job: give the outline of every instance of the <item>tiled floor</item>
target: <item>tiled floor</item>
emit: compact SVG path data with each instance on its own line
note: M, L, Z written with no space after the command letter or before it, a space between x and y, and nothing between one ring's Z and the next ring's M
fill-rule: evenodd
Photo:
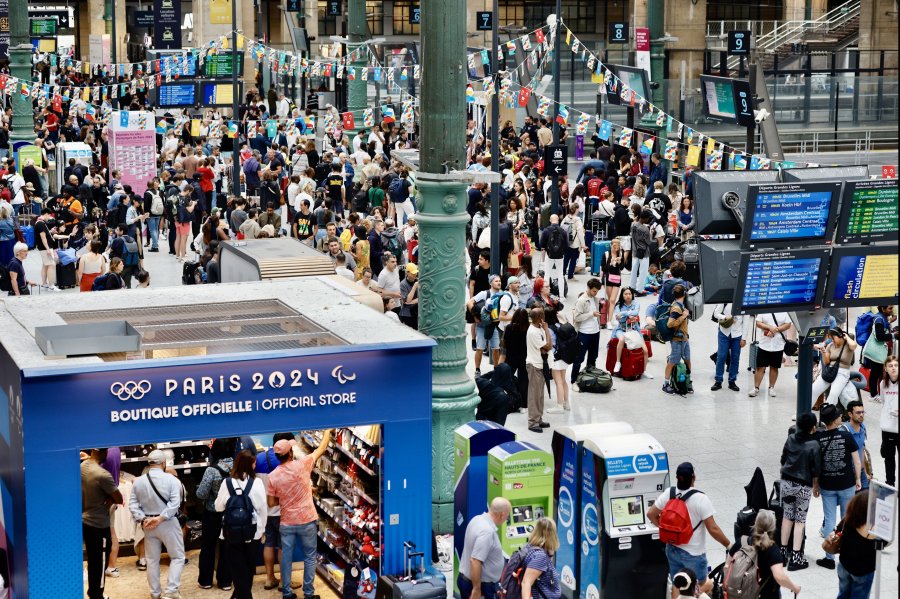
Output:
M761 467L769 484L778 476L780 453L795 410L796 387L794 367L784 368L776 387L779 397L770 399L764 392L757 398L748 398L749 379L745 356L738 383L743 391L736 393L726 390L710 392L714 367L708 357L715 349L716 328L706 315L690 325L696 394L685 397L665 395L660 390L666 352L660 344L654 344L654 355L647 369L656 379L627 382L616 379L613 392L606 395L572 393L572 412L564 415L547 415L546 419L553 425L588 423L596 421L622 420L631 423L636 431L653 434L668 451L671 464L692 461L697 469L697 485L708 494L717 510L717 521L730 537L735 513L746 504L744 487L757 466ZM836 597L837 577L835 572L821 569L813 564L808 569L790 574L803 588L802 596L821 598ZM151 273L153 286L180 285L181 265L166 253L148 254L146 267ZM870 401L865 395L870 448L877 477L883 477L884 464L879 454L880 434L878 423L881 406ZM898 590L898 556L896 547L889 547L884 553L881 576L883 598L896 597ZM822 501L813 500L809 516L810 528L806 551L811 563L823 555L816 525L822 521ZM506 424L523 439L549 450L552 434L528 433L523 414L513 414ZM39 258L32 252L26 263L29 278L37 278L39 271ZM588 276L581 274L570 288L569 303L583 290ZM722 547L710 547L710 564L717 564L725 558ZM604 332L601 341L602 348L608 339L608 332ZM601 354L600 365L605 361L605 349ZM491 369L484 361L483 370Z

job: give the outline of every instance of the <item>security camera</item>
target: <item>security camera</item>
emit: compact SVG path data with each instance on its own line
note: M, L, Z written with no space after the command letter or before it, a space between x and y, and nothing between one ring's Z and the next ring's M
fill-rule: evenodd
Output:
M769 111L764 108L754 111L754 119L755 123L759 124L766 120L770 115Z

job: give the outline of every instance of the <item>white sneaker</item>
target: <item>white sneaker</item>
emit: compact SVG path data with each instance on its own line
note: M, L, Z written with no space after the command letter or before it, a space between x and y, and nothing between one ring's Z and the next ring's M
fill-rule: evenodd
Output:
M757 397L759 393L759 388L755 387L748 393L749 397Z
M655 379L655 377L647 372L645 371L642 376L647 379L651 380Z
M770 387L768 390L768 396L773 398L778 396L775 390L776 389Z
M546 409L546 413L551 414L563 414L565 411L563 407L559 405Z
M571 406L568 402L564 404L563 408L565 412L571 411Z
M106 575L110 577L117 578L120 576L120 570L116 567L114 568L107 568L106 571Z

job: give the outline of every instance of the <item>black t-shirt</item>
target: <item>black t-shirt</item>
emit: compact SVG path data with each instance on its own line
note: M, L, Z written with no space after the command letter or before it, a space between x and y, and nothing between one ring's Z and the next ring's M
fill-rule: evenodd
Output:
M42 220L37 220L34 225L34 233L36 246L38 250L56 249L58 243L54 239L47 224ZM44 245L41 235L42 231L44 233L48 243Z
M469 280L474 282L474 293L476 294L482 291L488 290L490 288L489 279L489 269L484 269L477 265L476 265L470 274Z
M852 435L842 428L825 431L818 434L816 438L819 442L822 453L822 469L819 479L820 487L825 490L837 491L855 487L855 474L852 457L854 453L858 451L858 446Z
M669 212L672 208L671 200L665 193L652 193L647 199L645 206L651 209L657 213L657 222L665 223Z
M759 599L780 599L780 586L772 575L771 569L774 564L783 564L783 559L781 550L776 543L763 551L757 551L758 561L758 573L761 584ZM730 556L734 556L743 545L743 542L747 540L746 537L739 537L729 551Z
M338 172L333 172L326 177L325 186L328 190L329 196L332 200L332 206L339 206L333 202L342 202L342 190L344 183L343 176Z
M837 527L842 533L841 550L839 558L840 564L851 574L855 576L864 576L871 573L875 570L876 552L876 540L862 537L855 528L844 529L843 522Z
M304 240L312 236L313 226L313 213L305 214L301 212L297 212L294 221L298 239Z

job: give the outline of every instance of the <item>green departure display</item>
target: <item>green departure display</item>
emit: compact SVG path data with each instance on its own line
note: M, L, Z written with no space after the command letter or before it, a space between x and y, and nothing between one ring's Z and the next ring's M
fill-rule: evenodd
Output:
M204 72L206 77L231 77L233 73L234 58L235 54L230 53L223 54L211 55L207 57L204 63ZM238 75L241 75L243 70L243 53L237 53L237 61Z
M900 204L898 204L898 183L896 179L850 182L845 185L842 227L840 228L839 242L844 243L879 241L897 239Z

